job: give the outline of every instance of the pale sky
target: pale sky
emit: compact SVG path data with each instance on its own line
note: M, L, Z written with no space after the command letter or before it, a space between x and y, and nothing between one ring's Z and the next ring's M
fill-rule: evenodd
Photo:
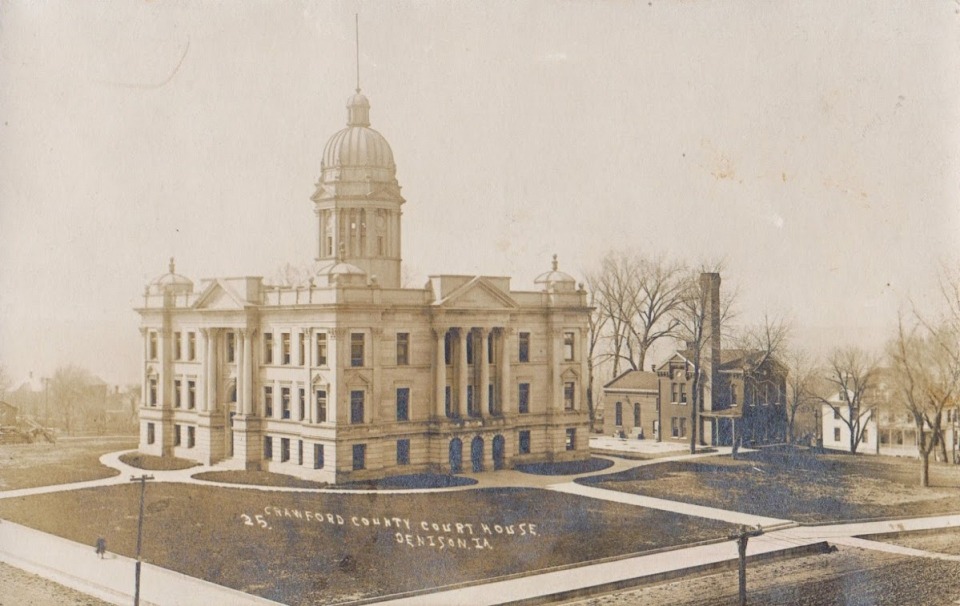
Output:
M435 273L511 275L513 289L528 289L557 252L561 268L579 278L611 247L629 247L690 260L726 258L724 285L739 285L741 322L755 321L766 310L792 316L799 339L814 349L849 343L875 347L887 337L905 300L934 298L938 263L956 259L960 216L960 3L954 1L602 2L124 2L2 2L0 17L0 361L18 381L30 371L48 376L58 364L79 363L110 382L138 381L141 351L136 312L144 286L176 257L178 271L194 280L223 275L269 275L283 263L310 263L316 238L311 200L326 139L346 124L345 102L355 87L354 13L360 12L360 83L371 104L371 122L391 143L405 197L403 259L418 280Z

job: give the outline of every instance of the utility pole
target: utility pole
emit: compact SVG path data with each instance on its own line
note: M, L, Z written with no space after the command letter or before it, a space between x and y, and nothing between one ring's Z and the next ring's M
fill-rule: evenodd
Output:
M140 583L141 575L141 562L142 528L143 524L145 487L146 481L155 479L153 476L145 474L137 477L131 475L130 482L140 482L141 487L140 492L138 526L135 571L135 583L134 606L139 606Z
M739 558L739 606L746 606L746 552L749 537L761 536L764 532L759 525L755 529L751 529L744 525L741 525L738 531L730 535L729 538L737 541Z

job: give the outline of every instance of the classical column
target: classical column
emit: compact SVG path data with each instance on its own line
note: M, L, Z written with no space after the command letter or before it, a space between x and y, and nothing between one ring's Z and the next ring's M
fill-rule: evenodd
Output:
M458 332L457 346L458 352L458 387L457 408L459 412L459 416L464 418L468 416L467 399L467 395L469 378L468 376L469 368L467 362L467 348L466 341L469 337L470 333L469 328L463 327L459 327Z
M149 363L149 330L145 327L140 327L139 329L143 339L141 374L142 379L141 392L141 407L149 406L148 397L148 386L149 380L147 370Z
M479 328L478 335L479 346L474 353L479 356L479 386L476 388L479 393L475 395L477 406L478 416L484 416L489 414L488 408L489 404L489 386L490 377L488 357L488 343L487 336L490 331L486 328Z
M435 388L434 394L435 404L434 412L437 417L445 417L445 403L446 369L445 346L447 329L443 327L434 327L433 331L435 338L434 372Z
M242 352L243 354L242 362L238 367L238 383L242 377L243 394L242 392L243 400L241 408L244 415L251 415L254 413L253 406L253 367L252 342L254 338L254 331L247 329L242 329L239 331L243 344Z
M510 338L514 331L512 328L504 327L499 330L500 337L499 339L498 376L500 381L499 385L500 391L500 413L505 414L512 410L511 401L511 386L510 365L511 351Z

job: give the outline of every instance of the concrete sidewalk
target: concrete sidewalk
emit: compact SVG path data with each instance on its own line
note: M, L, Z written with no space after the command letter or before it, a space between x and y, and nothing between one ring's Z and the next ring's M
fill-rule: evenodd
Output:
M763 527L790 524L789 520L766 517L668 500L587 486L573 482L568 482L546 486L548 490L641 507L666 511L703 518L727 522L732 524Z
M393 599L388 598L375 603L381 606L485 606L541 599L564 594L572 594L593 587L628 585L634 580L647 578L654 582L660 576L696 568L705 569L719 567L738 558L737 548L733 540L718 543L685 548L578 567L573 569L531 575L524 577ZM775 532L749 540L747 556L772 555L783 550L814 545L818 540L796 540L782 537Z
M104 560L96 556L94 545L84 545L4 520L0 522L0 561L4 562L119 606L127 606L133 602L135 571L135 560L108 552ZM143 563L141 578L141 603L145 606L212 606L216 605L245 606L283 606L278 603L159 567Z

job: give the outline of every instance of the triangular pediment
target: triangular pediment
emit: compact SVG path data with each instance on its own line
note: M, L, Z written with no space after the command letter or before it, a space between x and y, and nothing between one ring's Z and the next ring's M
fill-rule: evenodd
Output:
M514 309L518 307L517 303L508 294L495 286L483 277L478 276L470 280L452 292L446 297L435 304L445 308L468 309Z
M194 309L227 310L242 310L246 305L242 298L235 293L231 288L218 279L211 281L194 304Z

